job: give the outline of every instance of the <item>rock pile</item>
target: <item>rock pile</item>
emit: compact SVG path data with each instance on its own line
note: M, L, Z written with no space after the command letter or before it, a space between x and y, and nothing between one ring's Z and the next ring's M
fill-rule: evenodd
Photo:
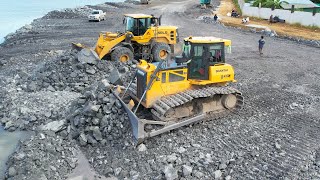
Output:
M110 74L114 68L120 69L117 73L120 77L122 84L127 84L134 69L135 65L130 62L126 64L118 62L104 61L96 61L90 64L78 62L77 54L78 52L74 50L70 50L64 51L60 50L52 53L53 59L38 65L32 73L19 73L12 79L6 79L6 82L1 82L1 84L7 84L10 90L6 90L4 89L0 95L1 102L0 109L2 112L0 118L0 123L2 123L6 130L13 131L17 129L23 130L25 129L34 130L40 125L44 125L53 121L65 119L65 107L68 107L68 104L80 96L79 92L83 91L87 87L95 82L105 78L111 78Z
M110 91L111 86L108 81L105 79L100 81L85 89L79 99L72 104L69 111L67 119L70 124L70 135L73 139L77 139L79 141L80 145L84 146L88 144L95 145L98 143L104 144L110 144L113 146L119 142L116 140L122 139L131 138L130 132L131 130L128 118L126 114L122 108L121 104L116 98Z
M0 125L3 125L5 129L9 131L20 130L36 130L39 125L44 125L53 121L64 119L65 107L80 95L79 93L67 91L57 91L53 92L49 91L27 92L23 91L20 86L15 84L15 80L10 79L6 79L7 88L3 88L0 94L1 105L0 106Z
M78 151L77 147L74 143L67 141L63 140L52 132L49 131L45 133L39 133L38 135L31 137L31 139L22 143L19 148L9 159L7 163L8 167L8 170L6 174L6 178L11 179L15 179L19 180L24 179L66 179L68 174L76 167L78 159L77 157Z
M38 34L39 34L32 25L28 24L20 28L14 33L10 33L6 36L5 37L5 42L3 42L3 45L6 46L14 46L18 44L29 43L34 43L38 42L34 39L30 38L20 38L23 36L34 36Z
M43 18L48 19L63 19L67 18L70 19L87 17L91 12L93 9L86 6L79 8L68 8L60 10L55 10L50 12L43 17Z
M30 92L38 91L42 89L45 89L49 91L73 91L80 92L90 85L96 81L110 77L110 72L114 67L118 67L121 74L125 77L130 76L131 71L131 67L136 67L130 62L124 64L119 62L103 61L96 61L91 64L79 62L77 55L78 51L74 50L69 50L61 52L57 58L47 62L39 66L34 72L26 81L22 87L27 91Z
M98 61L96 65L83 64L78 61L77 56L77 51L73 50L69 50L61 53L57 58L40 65L26 81L25 86L23 86L24 90L31 92L38 91L44 89L51 91L60 91L64 90L69 91L81 91L87 86L93 82L108 75L109 69L108 65L103 61Z

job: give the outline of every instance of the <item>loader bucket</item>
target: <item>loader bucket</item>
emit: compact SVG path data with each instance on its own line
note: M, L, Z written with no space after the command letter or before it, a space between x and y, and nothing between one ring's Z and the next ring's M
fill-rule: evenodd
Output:
M87 63L88 64L98 64L96 63L100 60L96 52L90 49L87 49L85 48L83 49L77 54L79 62L81 62L83 64Z
M92 49L86 46L79 43L72 43L72 48L77 50L78 51L79 51L77 55L78 60L83 64L97 64L98 60L100 60L100 59L97 53Z

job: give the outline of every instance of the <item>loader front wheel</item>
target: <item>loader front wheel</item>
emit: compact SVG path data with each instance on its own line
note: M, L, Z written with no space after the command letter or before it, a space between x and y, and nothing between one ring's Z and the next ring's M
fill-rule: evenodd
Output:
M171 52L171 49L169 45L164 43L157 43L157 45L156 43L152 49L153 59L153 61L157 61L157 62L161 61L168 60Z
M115 61L126 62L133 59L133 53L129 48L123 47L119 47L115 49L111 54L111 60Z

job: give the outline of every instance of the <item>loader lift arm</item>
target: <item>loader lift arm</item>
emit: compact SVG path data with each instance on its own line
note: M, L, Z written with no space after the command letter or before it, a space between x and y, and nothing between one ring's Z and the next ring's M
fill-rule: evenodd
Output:
M98 39L97 44L95 50L99 56L100 60L101 59L106 55L110 53L114 48L126 39L126 34L119 34L115 39L108 41L106 41L106 36L108 36L109 32L105 32L107 33L100 33L100 37ZM104 44L104 46L100 45L103 44ZM106 42L108 43L105 43Z

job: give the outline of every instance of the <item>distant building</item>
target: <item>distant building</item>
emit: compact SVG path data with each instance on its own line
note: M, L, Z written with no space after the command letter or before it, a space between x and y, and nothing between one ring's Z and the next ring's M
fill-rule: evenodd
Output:
M289 3L281 3L281 7L284 9L290 10L292 7L292 5L294 5L294 9L297 10L309 12L313 12L314 8L316 11L316 12L320 13L320 6L316 4L309 0L283 0Z

